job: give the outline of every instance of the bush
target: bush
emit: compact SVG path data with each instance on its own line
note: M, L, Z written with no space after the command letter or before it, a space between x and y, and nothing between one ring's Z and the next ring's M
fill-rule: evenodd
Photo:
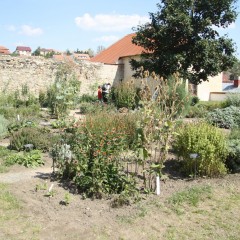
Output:
M95 113L102 110L102 106L99 104L95 104L88 102L82 102L80 105L80 112L83 114Z
M43 128L41 128L23 127L25 128L22 128L17 131L11 133L10 138L10 148L19 151L24 150L24 145L29 144L33 144L33 149L38 149L44 151L48 151L57 140L57 137L53 137L50 133L46 132Z
M199 104L200 99L196 96L192 96L191 101L191 106L193 106L197 104L198 102Z
M115 114L116 115L110 115L103 112L99 115L87 116L86 122L75 128L72 135L67 138L65 144L57 144L53 150L53 158L56 160L57 166L63 178L67 178L74 181L80 192L84 195L91 197L102 198L105 194L110 194L126 192L130 195L135 191L135 183L132 178L125 173L119 159L119 155L123 149L127 149L130 141L129 138L132 134L133 128L135 131L135 121L131 116Z
M240 93L228 93L227 95L227 99L225 101L226 107L229 106L231 106L240 107Z
M214 111L210 112L207 114L207 118L210 123L219 127L222 128L230 129L235 128L240 126L240 109L239 107L231 106L223 109L215 109Z
M134 109L136 106L139 100L137 93L137 89L136 88L132 82L125 82L111 88L111 97L113 101L117 108L122 108L124 107L130 109Z
M97 97L93 95L85 94L84 94L80 96L79 101L81 103L86 102L90 103L95 102L97 101Z
M0 137L2 137L7 133L7 129L8 123L7 119L4 118L4 116L0 115Z
M240 172L240 139L230 139L228 143L229 153L227 157L226 164L229 169L232 173L235 173Z
M39 150L33 150L29 152L25 152L22 154L18 153L10 155L7 159L6 162L12 165L14 162L14 164L18 164L22 165L26 167L37 167L44 164L44 161L42 160L41 153Z
M219 129L204 122L197 122L199 123L194 123L183 125L183 127L179 128L173 147L178 157L182 159L183 172L187 175L191 175L195 174L195 163L196 165L196 174L199 176L206 176L213 177L226 174L227 170L224 163L228 153L227 148L227 144L225 138L223 134ZM196 160L191 158L189 154L197 153L198 157Z

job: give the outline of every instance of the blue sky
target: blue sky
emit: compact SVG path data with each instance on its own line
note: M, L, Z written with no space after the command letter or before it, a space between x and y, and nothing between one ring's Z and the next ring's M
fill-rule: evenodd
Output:
M0 0L1 7L0 24L0 45L5 46L11 51L15 50L16 46L29 46L34 50L39 46L43 48L52 48L60 51L71 50L86 50L90 48L96 52L98 46L108 47L116 41L126 35L132 32L132 27L146 22L149 16L148 12L157 12L156 5L160 0L123 0L119 1L113 0L28 0ZM240 57L240 14L237 21L225 30L219 29L220 34L228 33L231 38L236 42L237 52L238 59Z

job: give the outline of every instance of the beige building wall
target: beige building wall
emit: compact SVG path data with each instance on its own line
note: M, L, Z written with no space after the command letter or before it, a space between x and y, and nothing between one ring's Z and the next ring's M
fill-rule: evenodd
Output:
M202 101L209 101L211 96L210 93L213 92L222 92L222 73L221 73L216 76L212 77L209 77L209 81L202 82L202 83L197 86L197 94L198 98Z

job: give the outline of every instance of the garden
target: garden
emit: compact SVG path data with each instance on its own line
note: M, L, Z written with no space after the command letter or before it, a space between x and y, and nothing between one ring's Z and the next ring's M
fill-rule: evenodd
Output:
M122 82L112 87L107 104L99 102L94 94L80 94L81 86L68 66L63 65L57 71L54 83L45 91L39 92L38 96L33 95L27 85L12 93L2 91L0 97L0 135L1 139L0 156L0 238L9 239L157 239L211 239L237 239L240 233L239 218L240 188L240 94L228 94L226 100L221 102L202 102L195 96L190 95L186 90L185 81L179 78L177 73L166 79L141 68L141 77L137 86L134 81ZM185 224L192 224L188 229L181 227L181 221ZM9 176L13 177L13 181L1 181ZM34 173L28 181L24 176Z

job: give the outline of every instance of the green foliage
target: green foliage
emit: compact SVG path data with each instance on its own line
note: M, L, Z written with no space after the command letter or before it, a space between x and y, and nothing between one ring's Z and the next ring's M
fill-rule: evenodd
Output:
M23 154L19 153L10 155L7 159L6 161L8 162L15 163L21 165L22 165L28 168L29 167L37 167L44 164L44 161L42 160L41 153L39 150L33 150L29 152L24 152Z
M240 74L240 62L237 58L234 64L231 69L228 69L228 71L230 74L230 79L234 80L237 79L238 76L239 78Z
M227 100L226 98L225 103L226 107L231 106L240 107L240 93L228 93L227 96Z
M196 96L192 96L191 102L191 106L193 106L197 104L198 102L199 104L200 99Z
M227 167L229 168L232 173L235 173L240 172L240 139L233 139L228 141L229 154L228 154L226 162Z
M200 101L200 102L196 104L191 106L189 109L188 114L187 112L187 117L192 118L202 118L206 117L207 113L214 110L218 108L222 108L226 107L226 106L225 102L217 101Z
M166 78L172 74L178 72L183 79L188 79L193 83L197 84L202 81L206 81L208 77L216 75L220 72L225 71L233 65L236 59L234 55L235 50L233 41L225 36L220 36L215 27L227 27L236 20L237 14L235 6L235 0L204 1L186 0L174 0L170 1L162 0L157 4L158 10L156 13L150 13L150 23L137 26L135 30L137 35L133 39L133 43L144 48L145 50L140 61L135 60L131 60L131 64L133 69L137 70L137 75L141 66L148 70Z
M134 84L133 82L123 82L116 86L111 88L111 96L113 101L117 108L120 108L125 107L129 109L134 109L136 106L139 100L139 98L137 94L137 89Z
M93 103L91 102L96 102L97 100L96 96L87 94L84 94L80 96L79 101L81 103L86 102L88 102Z
M227 157L226 164L229 169L232 173L240 172L240 128L235 128L237 129L232 129L228 137L228 149L229 153Z
M87 116L86 123L76 126L70 137L69 135L65 143L55 145L53 152L53 157L63 178L67 178L74 181L80 192L87 197L101 198L105 195L119 193L126 191L130 194L135 190L135 183L131 177L126 175L119 159L119 155L124 148L125 151L128 147L129 141L128 137L130 137L132 133L134 122L130 122L130 117L117 115L109 115L104 112L98 116Z
M8 121L4 116L0 115L0 137L3 137L7 132Z
M94 104L90 102L84 102L80 103L80 112L83 114L95 113L99 112L103 110L103 106L99 104L98 103Z
M10 136L10 148L19 151L24 150L24 145L29 144L33 144L33 147L40 150L44 151L48 151L57 140L57 135L56 137L51 135L50 133L45 131L45 129L41 128L23 127L25 128L22 128L17 131L12 132Z
M232 106L222 109L216 109L213 111L208 113L207 115L207 119L210 123L219 127L228 129L235 128L240 126L240 109L239 107Z
M198 122L196 123L189 123L184 125L178 129L173 146L173 148L179 158L181 158L183 167L182 170L187 176L194 175L196 169L196 175L201 176L206 176L213 177L226 174L227 170L224 164L226 157L228 153L227 147L227 143L223 134L219 129L204 122ZM198 154L198 158L194 159L189 156L194 153Z
M56 74L56 78L54 83L47 91L47 104L50 109L52 114L56 116L58 118L64 117L67 113L69 109L74 108L78 100L77 94L78 94L80 87L80 83L75 76L72 71L70 67L71 66L63 65L57 70Z

